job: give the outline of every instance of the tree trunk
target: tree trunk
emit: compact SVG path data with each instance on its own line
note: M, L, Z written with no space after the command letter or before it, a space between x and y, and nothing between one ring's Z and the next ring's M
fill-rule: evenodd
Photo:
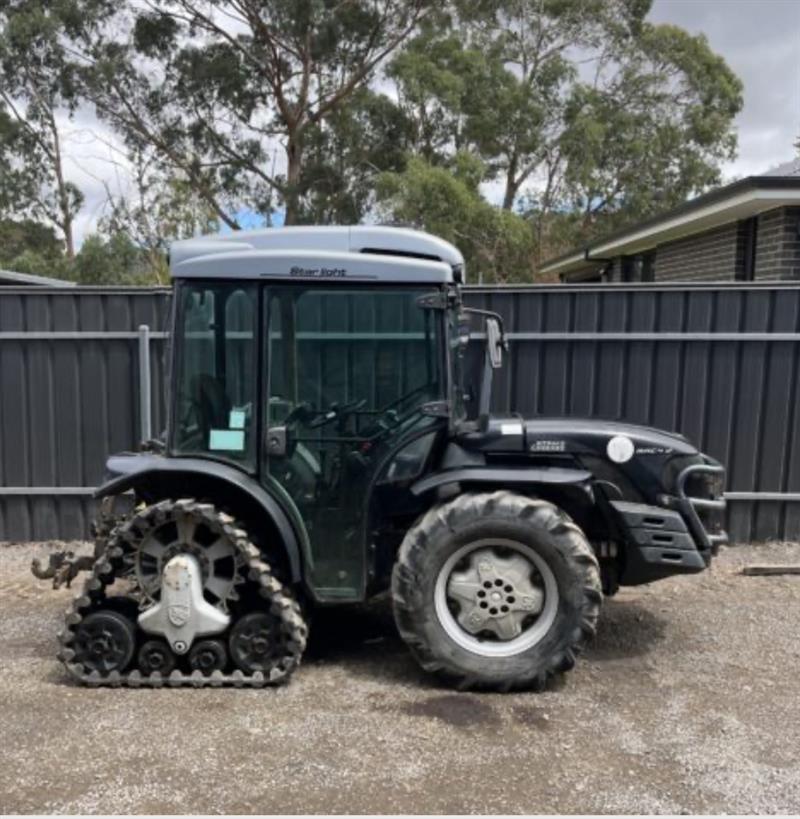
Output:
M286 150L287 154L287 184L284 198L285 202L285 210L284 225L293 225L297 223L299 216L299 184L303 160L303 150L299 130L290 134Z
M68 206L63 207L63 221L61 226L65 238L66 252L68 259L73 259L75 256L75 252L73 232L73 218Z
M519 182L516 177L518 168L518 157L514 153L510 158L507 173L504 197L502 206L504 210L512 210L518 192Z

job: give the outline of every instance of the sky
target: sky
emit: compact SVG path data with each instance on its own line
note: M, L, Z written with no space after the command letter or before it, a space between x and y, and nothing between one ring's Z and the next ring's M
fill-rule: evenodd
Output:
M800 0L654 0L649 20L676 24L692 33L704 33L714 51L722 55L744 83L744 106L736 121L738 133L738 157L723 167L723 178L727 181L762 172L794 157L793 143L800 133ZM128 187L126 168L120 165L121 153L113 147L114 137L96 121L89 110L78 111L75 121L66 124L71 177L85 193L86 203L76 223L76 237L79 242L94 229L107 199L107 188L116 193ZM498 197L501 186L494 186L485 192L491 198Z
M655 0L649 19L655 22L673 23L694 34L704 32L714 52L722 55L744 84L744 106L737 119L739 141L738 158L723 168L724 178L736 178L760 173L794 157L793 143L800 133L800 0Z

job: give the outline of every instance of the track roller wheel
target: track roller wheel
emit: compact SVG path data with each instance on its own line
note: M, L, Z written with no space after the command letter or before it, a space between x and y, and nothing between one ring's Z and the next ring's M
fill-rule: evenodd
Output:
M230 654L236 666L246 673L251 674L257 671L268 671L274 659L282 655L281 635L278 621L274 616L266 612L253 612L244 616L234 625L229 638Z
M135 626L125 615L109 609L95 611L86 616L76 628L74 640L75 660L90 671L96 671L104 677L114 671L123 673L133 657L135 646Z
M193 671L199 671L208 676L215 671L224 671L228 661L228 656L224 643L219 640L201 640L192 647L189 656L189 664Z
M175 656L165 641L159 640L148 640L141 647L138 654L138 666L141 673L147 675L157 672L164 676L169 675L175 667Z

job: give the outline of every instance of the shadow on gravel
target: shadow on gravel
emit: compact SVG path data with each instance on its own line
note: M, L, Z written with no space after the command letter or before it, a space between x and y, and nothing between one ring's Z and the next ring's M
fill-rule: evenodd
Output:
M612 598L604 601L595 638L587 648L584 656L595 661L606 661L637 657L649 653L655 645L664 639L668 623L640 602L617 600Z
M420 684L430 688L443 688L437 679L425 673L420 669L397 632L388 595L383 595L366 604L328 609L321 608L313 613L309 642L303 662L306 667L324 664L337 664L346 667L348 671L361 676L409 684Z
M318 661L340 661L380 653L404 651L404 645L396 629L388 596L382 596L366 604L317 609L312 613L309 640L304 662L311 663Z
M451 690L446 683L421 671L397 632L388 596L382 596L366 605L317 610L314 615L304 665L340 664L350 672L365 677L422 686L434 690ZM640 602L611 599L604 602L595 638L585 651L584 656L593 661L602 662L638 657L648 653L665 638L668 623ZM563 685L563 679L557 677L549 682L547 690L556 690Z

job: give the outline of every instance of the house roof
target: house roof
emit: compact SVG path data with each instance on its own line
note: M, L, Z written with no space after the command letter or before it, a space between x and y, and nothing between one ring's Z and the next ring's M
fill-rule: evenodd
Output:
M32 286L69 287L76 286L76 283L66 280L22 273L0 269L0 286L23 286L27 285Z
M636 224L598 240L584 247L547 261L539 268L539 272L547 274L564 274L583 269L593 262L603 262L614 256L635 254L652 248L659 244L681 238L782 206L800 204L800 160L782 164L762 175L748 177L695 198L663 214Z

